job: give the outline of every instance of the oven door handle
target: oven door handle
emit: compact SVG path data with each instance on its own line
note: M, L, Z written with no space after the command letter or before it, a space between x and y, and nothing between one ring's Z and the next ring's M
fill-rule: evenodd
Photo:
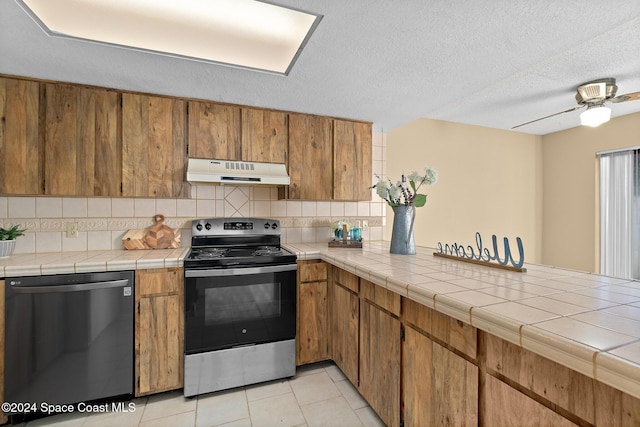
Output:
M297 271L297 264L286 264L288 265L266 266L257 267L237 268L219 269L185 270L185 277L190 277L194 278L201 277L213 277L239 275L251 275L256 274L280 272L293 271Z

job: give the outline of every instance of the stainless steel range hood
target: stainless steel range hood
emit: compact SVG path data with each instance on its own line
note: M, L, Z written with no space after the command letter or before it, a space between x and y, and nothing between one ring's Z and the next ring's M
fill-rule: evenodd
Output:
M188 158L187 175L187 181L192 182L223 184L286 185L290 185L290 179L286 172L286 168L284 164L222 160L200 159Z

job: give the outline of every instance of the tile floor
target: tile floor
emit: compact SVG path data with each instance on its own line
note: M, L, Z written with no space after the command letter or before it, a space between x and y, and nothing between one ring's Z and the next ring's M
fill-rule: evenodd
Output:
M181 390L134 400L135 412L115 412L89 415L77 413L57 415L28 422L25 427L49 426L88 427L114 426L123 427L167 426L172 427L211 427L215 426L238 427L304 426L351 427L385 426L357 391L333 363L321 363L297 368L297 375L289 380L276 381L203 395L190 399L184 398Z

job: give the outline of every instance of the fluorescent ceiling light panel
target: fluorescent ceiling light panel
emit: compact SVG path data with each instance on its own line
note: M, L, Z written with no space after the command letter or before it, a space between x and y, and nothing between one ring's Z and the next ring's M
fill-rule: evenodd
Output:
M287 74L322 16L254 0L19 0L49 34L89 40L160 53L172 56L185 57L228 65Z

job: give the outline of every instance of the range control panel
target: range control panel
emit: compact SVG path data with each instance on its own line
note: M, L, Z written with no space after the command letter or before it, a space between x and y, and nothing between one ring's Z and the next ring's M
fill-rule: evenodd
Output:
M192 221L192 236L206 236L245 235L280 235L280 221L275 219L253 218L212 218L208 219L198 219Z

